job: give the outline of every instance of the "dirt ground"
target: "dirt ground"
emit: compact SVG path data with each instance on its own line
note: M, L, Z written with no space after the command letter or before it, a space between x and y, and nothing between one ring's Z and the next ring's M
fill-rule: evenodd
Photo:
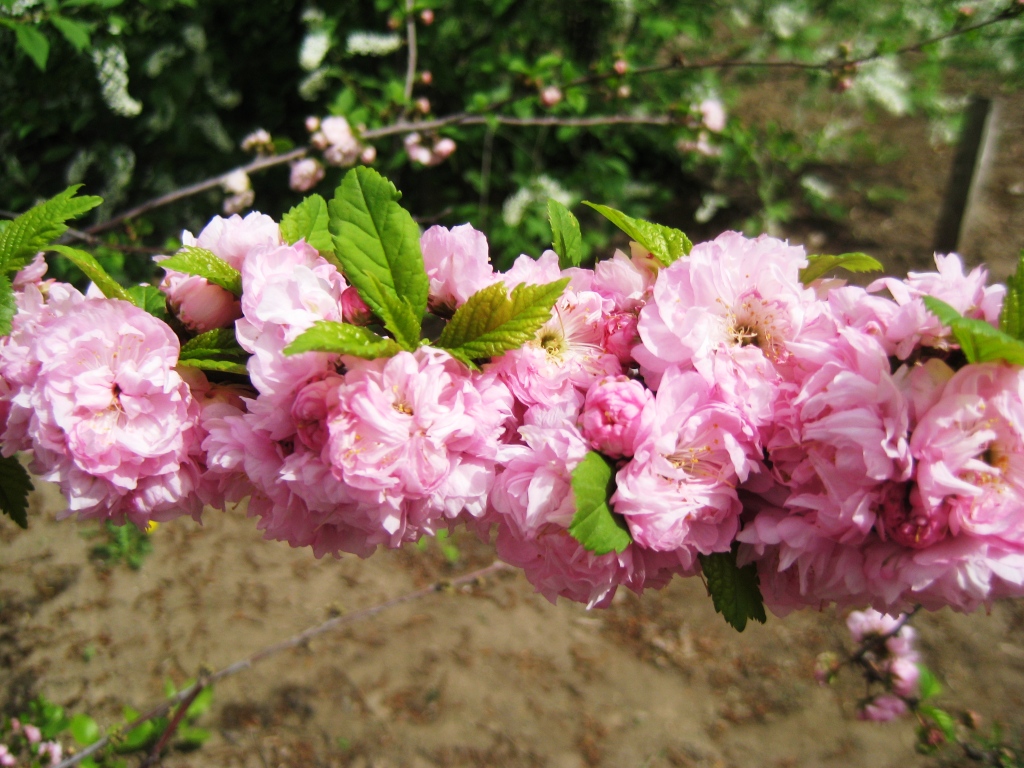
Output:
M864 688L849 671L831 690L817 687L812 676L814 658L822 650L841 650L846 639L842 616L832 611L796 614L736 633L715 614L699 580L677 581L661 593L620 593L610 610L588 612L576 604L549 605L517 574L509 571L471 587L439 592L274 657L216 685L213 709L199 722L214 733L202 750L168 756L166 766L349 766L356 768L459 766L657 768L703 766L922 766L935 762L914 753L914 726L907 720L884 725L857 722L854 707ZM263 541L244 511L207 514L202 527L186 519L163 525L152 536L153 551L140 570L98 568L87 559L96 525L53 519L63 502L52 487L42 485L33 498L28 532L0 518L0 707L11 712L37 693L108 725L118 723L125 704L142 710L162 699L165 679L180 684L202 669L217 669L342 611L352 611L491 563L491 550L468 536L456 537L457 557L452 563L436 543L359 559L315 560L309 552ZM922 122L906 118L884 125L897 157L884 167L847 169L903 188L907 197L881 206L852 201L850 216L842 226L818 230L814 222L794 221L789 234L821 253L857 249L874 253L899 269L924 266L953 150L931 148ZM966 617L944 612L916 617L924 659L945 685L942 702L954 710L971 710L1016 732L1024 728L1024 604L999 603L989 613ZM1024 99L1003 96L998 126L961 248L970 265L988 261L996 278L1004 278L1024 243Z

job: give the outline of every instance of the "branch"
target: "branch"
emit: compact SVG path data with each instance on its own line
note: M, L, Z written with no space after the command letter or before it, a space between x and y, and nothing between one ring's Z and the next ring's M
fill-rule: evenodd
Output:
M110 219L87 228L85 232L90 235L110 229L129 219L134 218L154 209L219 186L232 174L242 170L248 174L303 158L308 152L308 148L302 147L287 153L258 159L246 165L156 198Z
M193 691L181 701L173 717L145 760L141 763L139 768L148 768L159 760L161 754L177 729L189 708L201 692L208 684L208 680L201 675L194 685L189 688Z
M407 105L406 110L411 100L417 65L417 46L415 17L413 13L414 7L414 0L406 0L405 6L406 14L406 27L408 52L406 77L404 91L404 99Z
M201 690L219 680L249 669L257 663L282 651L303 645L319 635L368 619L392 608L458 586L475 583L495 573L512 568L503 562L497 561L488 566L450 580L441 580L421 589L413 591L376 605L332 618L278 643L268 646L213 673L199 676L196 682L151 709L120 729L117 733L127 733L148 721L164 715L176 704L183 704L174 717L177 721L187 707L186 701L191 702ZM69 768L106 747L111 742L111 736L107 735L60 763L56 768ZM167 738L176 724L172 722L161 739Z

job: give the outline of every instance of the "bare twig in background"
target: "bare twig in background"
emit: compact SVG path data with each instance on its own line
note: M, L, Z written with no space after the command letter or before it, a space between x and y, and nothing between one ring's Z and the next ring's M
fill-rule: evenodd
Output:
M202 689L222 679L251 668L259 662L282 651L300 646L320 635L370 618L390 609L450 588L475 583L495 573L512 568L503 562L497 561L488 566L452 579L438 581L424 588L407 593L370 607L334 617L287 639L266 647L217 671L198 678L196 682L157 705L120 729L120 733L127 733L145 722L164 715L176 704L183 703L178 713L183 713L187 707L184 702L193 700ZM86 758L105 748L111 742L111 736L107 735L60 763L56 768L70 768ZM170 725L163 735L169 738L168 733L172 730Z
M417 52L416 25L414 13L414 0L406 0L405 6L406 14L406 31L408 52L407 57L407 67L404 91L404 100L408 104L411 100L417 65Z

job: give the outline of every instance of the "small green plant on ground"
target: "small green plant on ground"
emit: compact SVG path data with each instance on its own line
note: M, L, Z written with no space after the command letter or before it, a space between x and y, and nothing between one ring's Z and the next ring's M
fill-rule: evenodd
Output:
M91 535L104 536L106 540L92 547L90 555L94 562L102 569L109 570L122 563L134 570L140 569L146 557L151 553L153 548L149 532L140 530L131 524L118 526L108 521L101 530L94 531Z

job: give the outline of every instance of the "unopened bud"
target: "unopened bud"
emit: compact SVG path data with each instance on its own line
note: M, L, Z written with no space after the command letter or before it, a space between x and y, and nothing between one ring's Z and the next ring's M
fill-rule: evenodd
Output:
M618 59L613 63L613 68L616 73L620 75L624 75L628 69L628 63L623 59Z
M421 97L415 100L415 106L417 110L423 114L428 114L431 110L431 105L429 99Z
M430 85L432 82L432 75L431 71L427 70L420 73L420 81L425 85Z
M563 97L561 90L556 86L550 85L542 89L540 96L541 104L547 107L550 107L555 105L561 101Z
M428 8L421 11L420 16L420 20L424 25L429 26L434 22L434 11Z
M315 116L310 116L306 118L305 123L306 130L311 133L314 133L320 129L320 119Z
M376 160L377 152L374 146L366 146L360 155L360 162L365 165L371 164Z
M631 90L630 86L624 84L619 86L616 92L619 98L628 98L631 94Z

